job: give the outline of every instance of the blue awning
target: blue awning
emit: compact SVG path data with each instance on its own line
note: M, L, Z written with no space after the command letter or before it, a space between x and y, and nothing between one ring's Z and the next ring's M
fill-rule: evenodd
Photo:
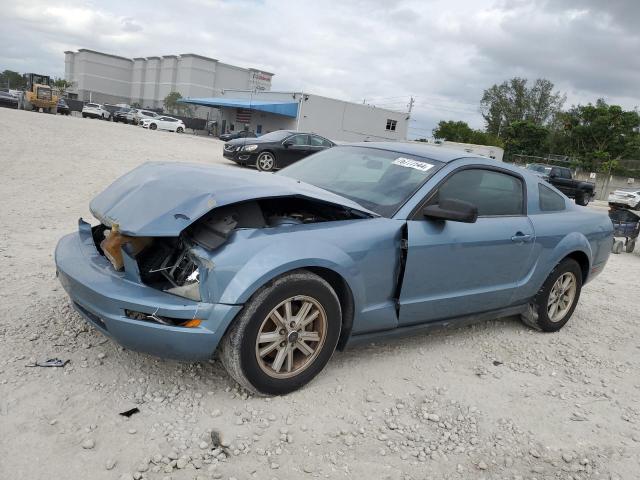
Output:
M251 99L236 99L221 97L207 97L205 98L184 98L177 101L181 103L213 107L218 107L241 108L266 112L296 118L298 109L298 102L270 101Z

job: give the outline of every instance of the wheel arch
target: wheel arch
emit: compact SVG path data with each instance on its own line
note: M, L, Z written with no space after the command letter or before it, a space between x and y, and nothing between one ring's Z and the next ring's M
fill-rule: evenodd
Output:
M337 350L343 350L347 343L352 330L355 310L355 302L353 292L351 287L343 275L332 269L324 266L312 265L314 266L298 266L282 272L275 273L258 286L251 291L245 303L263 287L265 287L279 278L300 270L307 270L317 275L328 283L335 292L339 300L342 313L342 326L340 335L337 346ZM224 329L219 336L221 339L233 325L239 313L224 324Z
M589 258L586 253L580 250L575 251L570 253L564 257L561 261L568 259L572 259L576 261L579 265L581 269L582 275L582 284L586 283L589 274L590 268L590 263Z
M340 302L342 314L342 327L340 336L338 342L337 349L343 350L350 336L352 329L355 309L353 293L349 285L344 277L335 271L324 267L307 267L304 269L308 270L324 279L333 289L336 293Z

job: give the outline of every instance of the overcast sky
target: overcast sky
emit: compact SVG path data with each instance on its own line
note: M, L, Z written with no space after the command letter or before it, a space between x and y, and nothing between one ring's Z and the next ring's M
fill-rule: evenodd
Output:
M384 107L405 108L411 94L416 98L410 132L413 136L428 135L439 120L461 119L478 128L484 126L477 106L485 88L516 75L532 79L545 76L568 96L567 104L593 101L600 96L631 109L639 104L640 68L640 0L447 0L443 1L335 0L282 0L246 1L234 0L130 1L31 0L22 2L0 0L0 70L32 71L60 76L64 74L64 51L88 48L128 57L191 53L213 57L225 62L275 72L272 90L300 90L360 102L364 100Z

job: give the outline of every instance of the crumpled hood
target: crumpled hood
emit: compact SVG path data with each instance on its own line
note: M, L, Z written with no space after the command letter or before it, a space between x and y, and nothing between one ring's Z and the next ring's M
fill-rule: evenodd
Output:
M136 168L118 179L91 201L90 208L93 215L104 224L112 227L116 225L123 234L134 236L176 236L185 228L216 207L253 199L289 196L302 196L340 205L377 216L357 203L323 189L283 176L263 173L233 167L167 162L148 162Z

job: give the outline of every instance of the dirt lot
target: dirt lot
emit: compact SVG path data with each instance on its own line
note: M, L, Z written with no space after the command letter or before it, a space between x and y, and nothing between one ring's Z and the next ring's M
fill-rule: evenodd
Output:
M118 176L148 159L222 163L220 142L208 138L149 131L121 124L0 109L0 300L0 479L241 479L360 478L420 479L433 478L539 479L640 478L640 253L613 255L603 274L583 290L582 298L569 325L558 334L534 333L514 319L493 321L476 326L354 348L335 355L323 373L302 391L280 398L256 398L238 389L217 362L188 365L125 351L86 325L71 308L55 276L52 254L58 237L75 229L78 216L89 218L88 201ZM71 360L64 368L27 368L28 363L54 357ZM225 452L211 449L211 430L221 432ZM117 414L134 407L141 411L128 419Z

